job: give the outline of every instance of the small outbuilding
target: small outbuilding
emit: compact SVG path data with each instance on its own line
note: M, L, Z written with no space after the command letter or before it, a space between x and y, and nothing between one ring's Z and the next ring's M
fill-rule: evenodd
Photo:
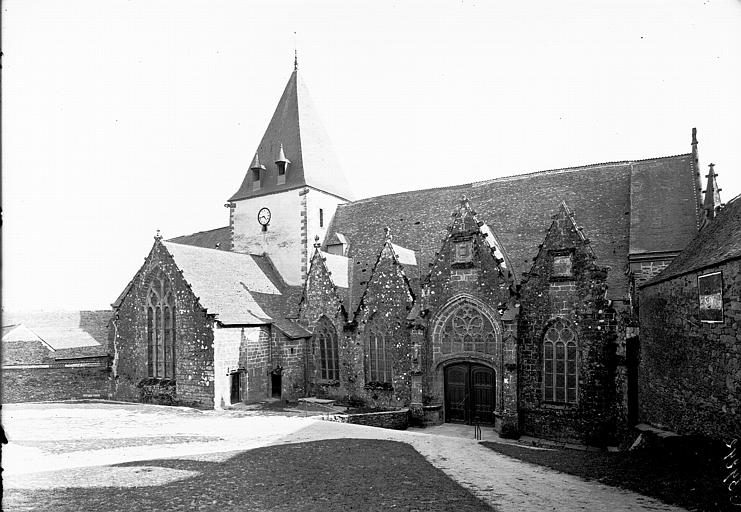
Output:
M664 271L640 288L641 347L639 377L640 421L682 434L697 434L724 441L741 435L741 195L721 209L714 207L708 210L703 229Z

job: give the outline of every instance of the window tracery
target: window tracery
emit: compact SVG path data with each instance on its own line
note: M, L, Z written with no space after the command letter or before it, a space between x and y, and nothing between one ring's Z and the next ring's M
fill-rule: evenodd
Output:
M577 346L575 333L569 324L562 319L558 319L549 327L544 336L543 348L544 362L543 397L545 401L564 403L575 403L577 395Z
M147 335L148 357L148 373L149 377L170 378L175 378L175 350L176 326L175 295L169 281L164 275L158 273L151 281L147 296Z
M494 354L496 349L496 331L490 320L473 304L469 302L463 302L447 319L442 330L441 348L443 353L447 353L467 351Z
M319 348L320 354L320 361L319 366L321 379L330 380L339 380L339 366L338 343L337 332L333 325L326 317L322 317L317 324L314 333L315 341Z
M366 327L366 354L368 363L367 368L367 382L388 383L392 383L392 366L393 362L392 351L393 330L388 320L379 315L375 315L368 323Z

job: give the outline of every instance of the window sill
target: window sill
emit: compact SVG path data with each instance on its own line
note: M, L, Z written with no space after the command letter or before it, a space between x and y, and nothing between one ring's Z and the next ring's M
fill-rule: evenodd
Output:
M565 282L574 281L576 280L575 276L571 275L569 276L551 276L550 278L550 282Z
M545 409L564 410L568 410L575 409L578 404L576 403L552 402L541 402L541 407Z
M339 380L331 379L319 379L317 382L318 385L334 387L338 387L340 386L340 382Z
M393 392L393 387L390 382L373 382L365 385L364 387L366 390L381 391L386 391Z

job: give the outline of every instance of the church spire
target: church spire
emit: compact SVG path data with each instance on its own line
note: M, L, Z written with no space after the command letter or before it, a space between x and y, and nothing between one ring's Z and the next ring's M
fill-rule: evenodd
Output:
M249 198L255 196L309 187L348 201L353 195L338 162L328 137L318 116L301 77L297 70L297 52L294 53L294 68L267 128L257 148L257 153L262 155L265 169L261 174L259 187L254 186L255 181L248 172L237 192L230 197L230 202ZM290 171L286 172L285 168L290 162Z
M706 185L706 189L704 192L703 211L704 217L704 223L712 219L716 216L717 210L722 206L719 192L722 190L718 187L717 180L717 175L714 169L715 164L711 163L709 166L709 172L706 176L707 180Z

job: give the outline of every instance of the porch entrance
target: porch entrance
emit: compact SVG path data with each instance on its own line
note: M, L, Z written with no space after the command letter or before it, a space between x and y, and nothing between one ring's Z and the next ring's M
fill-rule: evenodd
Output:
M445 421L449 422L470 424L475 423L494 424L495 396L495 373L492 369L482 365L471 363L457 363L446 367L444 376L445 380Z

